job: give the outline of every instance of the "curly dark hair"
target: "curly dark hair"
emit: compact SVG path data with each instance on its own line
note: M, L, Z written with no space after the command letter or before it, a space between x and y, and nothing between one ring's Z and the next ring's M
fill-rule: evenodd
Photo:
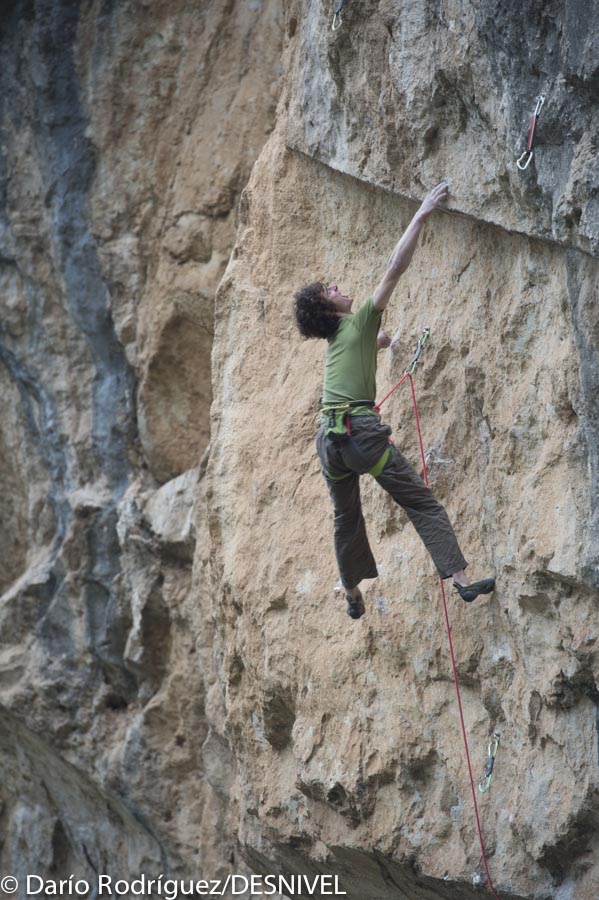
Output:
M326 292L326 286L318 281L302 287L294 296L294 311L299 331L305 338L328 338L335 334L340 322L340 318L336 313L335 305L322 294Z

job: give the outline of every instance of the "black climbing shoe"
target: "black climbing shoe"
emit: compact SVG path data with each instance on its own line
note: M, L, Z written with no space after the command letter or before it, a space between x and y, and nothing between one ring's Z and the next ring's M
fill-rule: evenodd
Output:
M346 593L345 595L347 602L347 614L354 619L359 619L365 614L365 608L361 592L357 597L353 598Z
M454 587L464 601L471 602L480 594L489 594L495 589L495 578L488 578L473 583L466 586L463 586L454 581Z

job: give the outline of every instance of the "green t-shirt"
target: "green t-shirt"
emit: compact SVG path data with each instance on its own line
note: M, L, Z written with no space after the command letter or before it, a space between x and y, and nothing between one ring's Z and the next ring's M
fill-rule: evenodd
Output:
M341 318L336 332L328 341L323 396L323 406L334 405L363 400L374 401L376 392L377 347L376 341L381 321L382 311L375 310L372 297L369 297L356 313Z

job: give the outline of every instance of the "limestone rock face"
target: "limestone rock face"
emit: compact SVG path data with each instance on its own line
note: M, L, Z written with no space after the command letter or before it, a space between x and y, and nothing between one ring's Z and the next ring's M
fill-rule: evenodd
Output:
M502 896L549 898L598 896L598 539L597 173L596 36L572 4L535 13L531 5L346 3L339 32L330 31L331 4L297 2L287 12L284 88L275 129L244 191L236 247L217 294L211 447L208 480L216 625L225 682L224 728L236 761L231 816L248 860L262 871L337 872L351 897L467 897L484 878L455 700L439 583L422 545L404 516L370 479L362 481L362 500L380 577L366 587L366 617L354 623L333 591L332 511L314 448L325 346L300 340L293 323L291 296L303 282L331 279L360 303L375 289L391 250L418 206L411 200L447 176L452 187L447 212L435 214L385 316L396 350L379 355L379 396L399 378L425 325L432 333L415 382L432 486L454 523L474 578L493 572L499 581L494 597L468 605L449 595L448 601L475 779L483 774L489 738L496 729L502 736L491 791L478 797L492 877ZM400 448L418 467L418 450L409 390L403 388L382 409ZM533 160L524 173L515 167L537 93L547 90Z
M599 174L597 154L599 115L596 100L598 34L587 26L593 7L579 4L484 2L475 4L366 2L348 5L342 11L343 26L335 33L330 29L330 3L295 4L289 19L297 49L292 62L294 87L290 97L286 138L289 145L346 173L406 196L421 196L423 186L445 173L453 189L448 208L522 233L597 252L599 227ZM525 149L533 112L539 95L545 98L536 130L536 149L525 173L515 165Z
M211 644L204 623L205 594L192 589L192 562L197 535L204 544L205 514L196 510L203 488L208 440L214 293L234 243L237 199L273 123L282 35L279 6L274 2L74 3L66 0L5 4L0 27L0 119L1 449L3 483L0 621L1 807L0 868L3 874L33 872L49 877L112 875L199 874L204 862L214 878L231 867L231 841L219 825L220 809L203 771L202 745L210 732L204 705L213 665L202 648Z
M236 229L235 203L273 123L282 31L275 3L233 4L218 1L198 5L179 0L143 6L116 3L108 15L102 3L91 4L80 20L76 60L82 83L82 97L89 119L87 133L97 159L90 190L90 210L104 277L109 287L116 333L136 374L137 423L144 456L156 478L163 482L195 466L209 441L210 375L214 294L229 257Z
M482 897L483 870L466 770L438 579L406 516L367 478L361 494L380 577L365 585L367 615L356 623L344 614L332 545L332 512L314 448L325 346L300 340L292 316L292 294L305 281L334 279L360 303L373 292L392 249L426 191L445 176L452 186L446 210L433 215L385 317L394 345L379 357L379 397L402 373L425 325L432 332L415 379L431 484L453 520L474 578L494 572L498 591L470 606L447 596L474 776L483 775L490 735L501 738L490 792L478 798L492 881L505 899L595 900L599 894L598 833L599 356L598 343L597 4L346 1L339 30L330 30L334 5L320 0L174 1L32 0L7 5L0 24L0 445L4 491L0 561L0 869L6 873L208 876L215 879L248 866L257 873L338 874L348 899ZM411 399L404 388L383 407L400 449L419 467ZM533 157L526 171L517 169L537 95L545 93Z

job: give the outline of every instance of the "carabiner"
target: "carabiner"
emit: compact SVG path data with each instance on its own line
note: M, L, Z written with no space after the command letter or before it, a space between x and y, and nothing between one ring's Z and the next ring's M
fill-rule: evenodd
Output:
M545 101L545 95L541 93L536 99L536 105L534 114L535 118L538 118Z
M488 746L488 755L483 778L480 781L478 786L481 793L485 793L489 791L491 783L495 759L499 747L500 737L499 732L494 732Z
M423 332L420 338L414 355L410 365L406 371L408 374L413 375L417 366L421 352L430 334L430 328L426 327Z
M519 169L523 171L527 168L531 160L533 155L532 151L525 150L521 156L516 162ZM523 165L521 162L524 157L528 157L525 163Z
M341 11L345 0L339 0L334 14L331 28L333 32L338 31L342 24Z
M500 737L496 731L493 735L491 740L489 744L488 751L489 756L493 756L493 759L496 755L499 747Z

